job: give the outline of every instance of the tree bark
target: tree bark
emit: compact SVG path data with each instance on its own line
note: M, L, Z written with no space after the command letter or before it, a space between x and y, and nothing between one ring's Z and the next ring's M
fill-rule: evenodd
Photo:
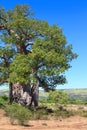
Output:
M37 107L38 105L39 96L39 92L38 85L36 84L32 86L31 91L31 98L32 96L30 105L31 107L33 102L34 104L34 106Z
M13 100L12 87L12 83L10 83L9 86L9 103L12 104Z
M33 85L32 88L28 85L24 84L16 83L10 83L9 86L9 97L10 101L9 101L11 105L13 102L17 102L19 104L31 107L32 105L36 107L38 106L39 95L39 91L38 86L37 84Z
M29 106L31 102L31 89L29 85L17 83L10 83L9 88L9 93L10 103L11 105L13 101L19 103L19 104Z

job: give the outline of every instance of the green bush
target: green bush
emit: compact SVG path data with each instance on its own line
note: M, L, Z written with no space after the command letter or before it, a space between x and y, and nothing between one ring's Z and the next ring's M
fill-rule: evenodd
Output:
M61 105L64 104L62 105L67 104L68 98L67 93L60 90L56 90L54 91L50 91L49 93L48 100L47 98L48 102L53 103L55 103L56 107L57 106Z
M44 107L36 107L38 108L34 108L32 111L32 119L48 119L48 113L46 108Z
M31 112L26 108L15 103L11 104L13 105L8 105L5 110L6 110L7 115L9 116L12 124L13 124L17 121L18 124L21 125L27 125L29 120L31 116Z
M67 111L66 109L58 110L56 109L54 112L54 117L55 115L56 119L60 117L64 118L69 117L74 115L73 111L68 111L70 110Z
M87 111L84 110L82 114L83 117L87 117Z
M0 96L0 109L4 108L2 109L4 109L8 103L9 101L9 99L7 95L2 95L4 96Z

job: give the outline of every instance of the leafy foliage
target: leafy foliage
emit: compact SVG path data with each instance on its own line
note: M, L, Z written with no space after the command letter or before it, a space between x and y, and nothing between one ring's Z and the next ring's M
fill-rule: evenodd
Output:
M27 108L17 105L19 104L14 103L14 105L13 103L11 107L9 104L6 108L6 112L8 116L9 116L12 124L14 124L17 119L19 125L27 125L31 115L31 113Z
M8 97L7 95L2 95L4 96L0 96L0 109L5 108L8 103L9 98Z
M66 104L68 100L68 98L67 93L60 90L56 90L58 91L51 91L49 92L48 101L51 102L55 103L56 104L60 104L58 105L62 104Z
M72 45L68 45L65 37L63 34L62 29L55 25L50 26L47 22L43 20L41 21L33 17L33 13L28 5L16 5L16 6L13 10L9 10L7 11L1 7L0 12L0 36L1 40L4 44L4 48L3 45L0 47L0 82L20 82L32 84L32 82L35 83L39 82L38 83L39 86L44 88L46 91L53 90L54 90L57 85L66 83L65 71L69 69L71 67L70 63L73 59L77 57L77 54L72 52Z

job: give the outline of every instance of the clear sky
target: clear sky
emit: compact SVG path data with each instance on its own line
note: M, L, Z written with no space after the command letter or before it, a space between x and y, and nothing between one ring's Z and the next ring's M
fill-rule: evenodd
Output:
M71 62L72 68L67 71L66 74L67 79L68 83L66 85L60 86L58 87L63 88L87 88L87 58L86 60L87 54L87 0L11 0L2 0L4 1L0 1L0 5L5 7L7 9L11 9L17 4L29 4L31 8L31 9L35 11L35 15L38 19L42 20L46 20L51 25L56 24L63 29L63 32L66 37L68 43L73 45L73 51L77 53L80 56L75 60L74 60Z

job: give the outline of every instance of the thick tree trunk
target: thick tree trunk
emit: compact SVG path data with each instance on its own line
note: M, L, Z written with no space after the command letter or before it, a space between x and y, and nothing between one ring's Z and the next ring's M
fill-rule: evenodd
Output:
M10 99L9 103L12 104L13 100L12 87L12 83L10 83L9 86L9 101Z
M30 93L31 89L30 86L24 84L16 83L12 84L11 82L9 89L10 87L9 91L10 103L11 105L13 101L14 101L22 105L27 105L28 107L31 102L31 94L30 96L31 91Z
M39 92L38 85L36 84L32 86L31 91L31 97L32 95L30 106L31 106L33 102L35 107L38 106L39 94Z
M38 101L39 93L37 85L35 85L31 88L30 86L25 84L16 83L12 84L14 83L10 83L9 88L9 92L10 104L12 104L12 102L17 102L19 104L29 106L35 105L33 106L38 106Z

